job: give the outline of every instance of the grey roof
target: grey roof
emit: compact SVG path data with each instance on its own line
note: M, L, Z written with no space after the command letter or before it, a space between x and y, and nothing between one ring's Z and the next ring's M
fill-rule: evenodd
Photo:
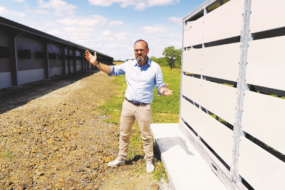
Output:
M187 20L199 12L205 8L203 7L206 7L217 1L218 0L208 0L206 1L202 4L196 8L184 17L183 16L183 21Z
M105 57L114 58L112 57L97 51L83 46L57 37L46 33L33 28L27 26L16 22L5 18L0 16L0 25L2 25L19 30L25 32L32 34L48 39L64 44L78 48L84 50L88 50L93 51L98 53L96 54L107 56Z

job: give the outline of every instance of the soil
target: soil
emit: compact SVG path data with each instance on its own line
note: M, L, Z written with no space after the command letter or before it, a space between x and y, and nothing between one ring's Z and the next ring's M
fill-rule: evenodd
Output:
M140 155L133 160L128 160L126 165L113 168L107 167L107 163L117 157L119 134L119 127L102 121L109 116L101 115L98 107L106 102L113 94L117 88L112 78L101 72L95 71L90 71L64 77L56 77L51 80L45 80L0 90L0 189L98 189L148 189L155 182L152 174L134 172L133 168L145 168L145 163Z

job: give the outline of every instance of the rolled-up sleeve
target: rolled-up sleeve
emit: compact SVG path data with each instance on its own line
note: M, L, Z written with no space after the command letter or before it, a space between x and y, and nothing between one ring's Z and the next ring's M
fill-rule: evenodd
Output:
M123 75L125 74L125 68L126 62L122 64L117 66L110 66L110 72L108 74L109 76L113 76L114 74L114 76Z
M166 85L163 81L163 76L160 66L159 66L156 73L155 84L156 82L157 94L158 96L163 95L160 93L160 89L163 87L166 87Z

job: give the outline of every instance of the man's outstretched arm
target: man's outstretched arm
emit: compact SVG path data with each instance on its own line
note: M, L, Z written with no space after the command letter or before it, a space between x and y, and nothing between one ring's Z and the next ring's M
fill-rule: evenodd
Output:
M100 64L97 65L97 58L96 52L94 52L94 57L87 49L85 52L85 57L89 63L95 66L96 66L96 64L99 70L103 71L103 72L108 74L110 72L111 68L109 65L106 65L102 63L98 63Z

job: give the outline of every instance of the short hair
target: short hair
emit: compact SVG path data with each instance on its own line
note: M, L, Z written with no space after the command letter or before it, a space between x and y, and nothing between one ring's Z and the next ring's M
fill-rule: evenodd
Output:
M134 45L138 42L145 42L146 44L146 49L148 49L148 43L144 40L141 39L137 40L134 44Z

